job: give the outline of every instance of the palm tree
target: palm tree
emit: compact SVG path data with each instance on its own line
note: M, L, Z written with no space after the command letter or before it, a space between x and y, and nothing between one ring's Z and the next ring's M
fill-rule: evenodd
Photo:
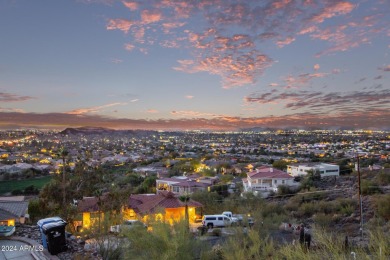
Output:
M189 194L185 193L187 194L184 194L180 196L179 195L179 199L180 201L185 203L185 220L188 228L189 230L189 219L188 206L188 202L190 199L190 198Z
M58 154L62 158L63 164L62 178L63 198L63 205L65 212L67 208L66 205L66 157L67 157L69 153L67 149L65 147L61 147ZM66 211L65 214L66 216Z

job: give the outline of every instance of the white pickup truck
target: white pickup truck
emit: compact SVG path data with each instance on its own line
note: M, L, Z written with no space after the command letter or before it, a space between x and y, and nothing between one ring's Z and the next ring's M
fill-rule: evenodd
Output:
M243 215L239 214L234 214L230 211L225 211L221 214L224 215L230 218L233 224L234 223L238 223L242 221L243 219Z
M248 215L248 217L244 217L244 215L242 214L232 214L232 212L230 211L225 211L221 214L230 218L231 220L231 224L234 225L242 225L242 224L246 225L246 224L250 226L248 227L252 227L254 223L254 222L253 218Z

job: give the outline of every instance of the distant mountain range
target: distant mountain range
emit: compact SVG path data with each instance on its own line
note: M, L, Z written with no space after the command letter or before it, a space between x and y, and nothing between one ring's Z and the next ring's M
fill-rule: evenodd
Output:
M60 132L60 134L67 135L75 135L82 134L86 135L95 134L105 134L115 132L116 130L100 127L82 127L78 128L67 128L64 130Z
M143 130L118 130L101 127L81 127L77 128L67 128L64 130L60 132L60 134L65 135L108 135L117 134L121 135L122 134L139 136L140 135L146 134L155 133L155 131Z

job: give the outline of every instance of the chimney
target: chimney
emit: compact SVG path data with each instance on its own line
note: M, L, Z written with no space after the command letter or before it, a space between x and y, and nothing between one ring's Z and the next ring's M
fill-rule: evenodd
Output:
M271 166L270 171L271 172L273 172L273 168Z

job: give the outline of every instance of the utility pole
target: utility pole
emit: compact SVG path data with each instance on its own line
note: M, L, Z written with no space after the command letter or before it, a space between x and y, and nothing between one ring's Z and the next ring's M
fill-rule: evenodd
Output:
M359 204L360 222L360 228L361 234L363 237L363 213L362 202L361 185L361 181L360 166L359 155L357 155L357 163L358 181L358 198Z

